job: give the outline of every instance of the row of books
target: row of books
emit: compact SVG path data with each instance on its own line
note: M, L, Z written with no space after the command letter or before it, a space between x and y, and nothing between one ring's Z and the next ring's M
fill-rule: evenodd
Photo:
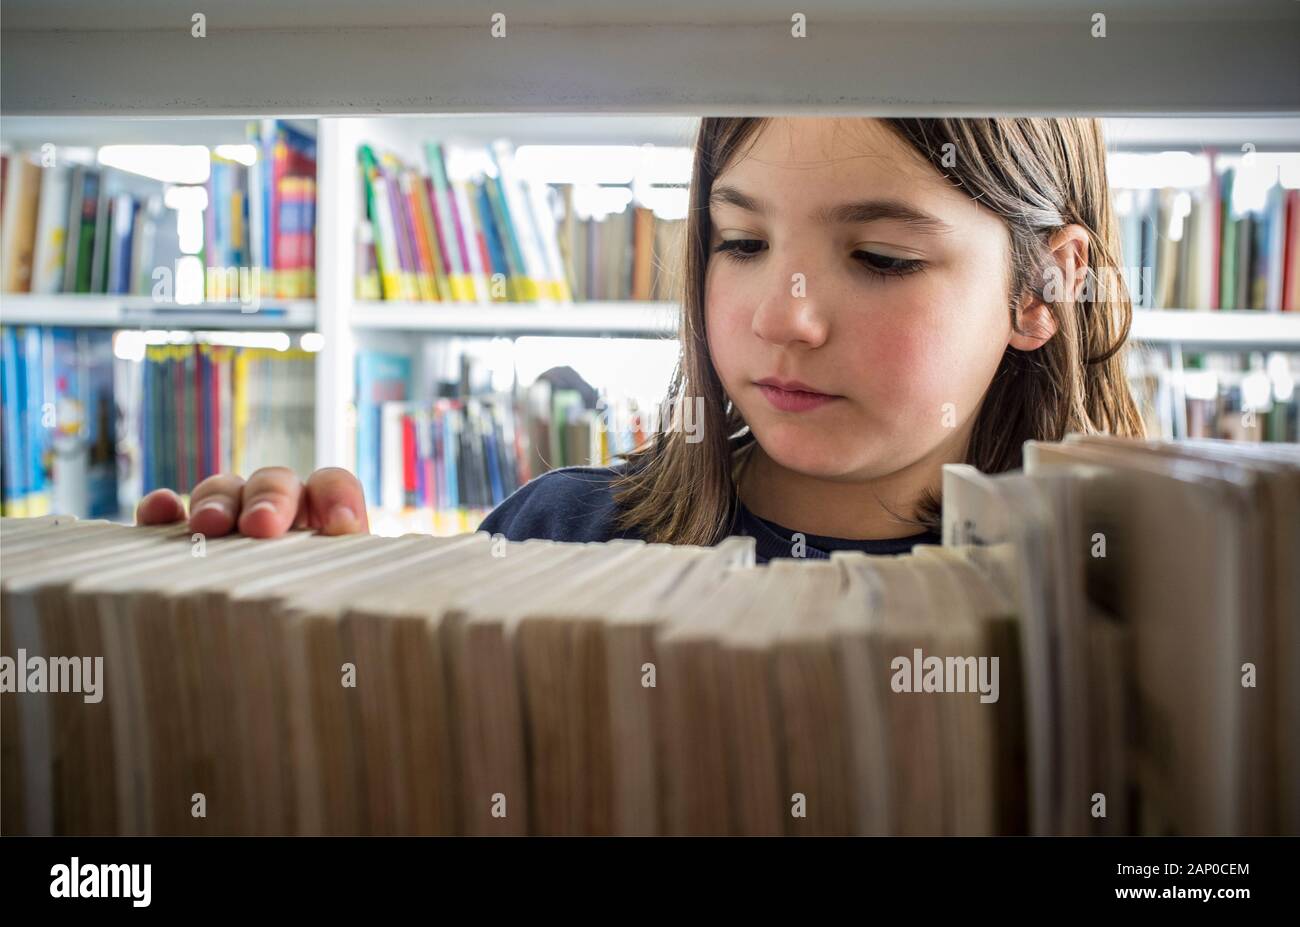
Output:
M266 119L248 123L247 137L258 153L254 164L248 165L214 154L207 184L208 207L205 213L205 258L207 299L216 302L248 297L250 288L259 298L312 298L315 294L316 183L316 139L282 120Z
M437 519L449 517L434 533L446 533L445 528L471 530L480 518L522 484L551 469L574 465L603 466L617 462L622 455L644 442L653 425L632 398L600 395L568 368L563 368L582 389L566 387L563 375L556 381L545 375L515 393L473 392L470 373L462 372L461 383L439 384L427 398L412 378L413 362L408 354L368 349L356 357L356 471L373 510L391 513L431 510Z
M1295 448L1072 435L1062 442L1026 442L1024 470L988 476L967 465L945 465L942 540L893 557L839 550L829 560L757 559L753 538L731 537L711 547L620 540L604 543L502 542L483 533L446 537L325 536L302 530L268 541L235 535L209 540L200 559L184 525L143 528L51 518L6 520L0 533L6 614L1 648L29 689L1 702L5 834L616 835L1271 835L1300 833L1300 514L1300 452ZM47 683L40 654L104 653L74 684ZM192 814L192 795L209 796L205 814Z
M1115 199L1126 277L1136 308L1159 309L1300 311L1300 191L1273 184L1261 209L1239 212L1233 208L1233 190L1239 169L1231 167L1217 173L1210 154L1211 181L1206 188L1187 191L1171 188L1116 191Z
M487 148L493 172L457 181L447 176L445 147L433 141L425 145L426 163L422 170L363 144L358 150L359 192L365 211L357 231L357 294L358 298L430 302L567 301L572 297L560 255L554 211L545 186L526 183L516 172L511 145L500 140Z
M441 398L428 405L406 402L387 402L381 408L381 447L394 450L382 458L379 493L374 497L383 509L393 511L411 508L490 511L529 478L519 467L521 459L510 396L498 397Z
M237 473L245 476L262 466L288 466L304 476L314 469L315 354L306 351L235 347L201 344L149 345L138 375L142 378L140 428L144 493L161 486L187 492L202 479L217 473Z
M560 226L560 243L575 300L586 301L646 300L661 301L677 300L678 296L674 289L675 273L680 264L681 235L684 231L685 219L664 219L649 208L632 203L622 213L612 213L601 218L580 218L573 209L573 189L571 185L557 186L565 204Z
M0 290L7 293L99 293L142 296L153 291L155 266L171 267L180 254L176 234L175 213L164 208L161 186L107 167L53 163L43 166L37 152L18 152L2 156L3 196L3 253L0 257Z
M0 436L4 447L0 459L0 511L9 516L39 516L51 511L83 517L114 517L118 516L117 423L114 386L114 358L111 332L35 326L0 326Z
M1213 352L1186 354L1181 371L1175 369L1163 351L1152 350L1131 353L1130 383L1145 420L1148 436L1167 438L1199 438L1278 443L1300 443L1300 391L1295 388L1300 372L1300 354Z
M161 267L176 275L181 252L176 211L165 206L163 184L124 171L97 165L59 163L59 149L5 153L0 168L0 218L3 224L3 252L0 256L0 291L12 293L96 293L120 295L156 295L161 278L154 274ZM262 120L248 124L247 137L258 153L251 167L213 153L206 188L208 204L204 212L204 299L219 302L250 297L309 298L315 294L315 139L279 120ZM160 298L173 298L175 282Z

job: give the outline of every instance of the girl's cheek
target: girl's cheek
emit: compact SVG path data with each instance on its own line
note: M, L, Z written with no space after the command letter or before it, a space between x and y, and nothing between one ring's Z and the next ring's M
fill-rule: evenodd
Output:
M706 293L706 306L705 315L709 349L714 365L725 385L729 378L743 372L736 369L745 349L745 339L752 336L752 316L748 307L752 304L741 295L729 289L711 275Z
M852 385L856 394L866 399L903 407L915 401L918 388L934 378L934 359L930 353L935 334L908 305L891 306L888 313L873 313L849 324L843 324L836 340L842 338L843 349L840 353L845 385Z

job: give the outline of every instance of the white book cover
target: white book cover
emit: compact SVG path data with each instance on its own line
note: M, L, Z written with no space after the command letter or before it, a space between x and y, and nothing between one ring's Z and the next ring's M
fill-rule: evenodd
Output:
M507 140L498 140L492 144L492 153L498 169L507 206L525 264L526 276L530 278L540 287L549 279L536 222L532 209L513 160L513 148Z
M486 273L478 243L477 233L480 226L476 220L477 210L471 208L466 181L449 181L456 203L466 241L466 254L470 274L473 280L477 301L484 302L490 301L490 292Z
M381 507L391 512L400 512L405 506L403 464L402 418L409 408L409 403L400 400L381 403L381 465L380 469L381 485Z
M44 170L39 202L31 293L52 294L61 292L64 276L64 263L67 247L69 197L71 192L69 166L55 165Z

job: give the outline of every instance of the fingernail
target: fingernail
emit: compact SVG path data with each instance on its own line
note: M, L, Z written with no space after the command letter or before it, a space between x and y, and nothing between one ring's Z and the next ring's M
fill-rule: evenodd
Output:
M229 518L233 515L233 510L231 505L222 499L214 498L203 501L192 510L191 517L208 510L218 511Z
M263 499L244 509L244 514L251 514L263 510L274 510L275 506L274 502L268 499Z
M344 505L340 504L329 510L324 525L325 533L332 534L352 533L357 530L358 521L351 509Z

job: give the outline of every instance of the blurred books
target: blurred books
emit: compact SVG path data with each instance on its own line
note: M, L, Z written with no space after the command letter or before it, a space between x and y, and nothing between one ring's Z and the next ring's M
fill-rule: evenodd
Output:
M1300 311L1300 190L1286 188L1278 181L1268 188L1262 207L1241 210L1234 206L1233 189L1242 168L1234 165L1217 171L1215 155L1208 156L1211 182L1200 188L1115 189L1113 193L1122 249L1122 263L1135 308L1155 309Z

